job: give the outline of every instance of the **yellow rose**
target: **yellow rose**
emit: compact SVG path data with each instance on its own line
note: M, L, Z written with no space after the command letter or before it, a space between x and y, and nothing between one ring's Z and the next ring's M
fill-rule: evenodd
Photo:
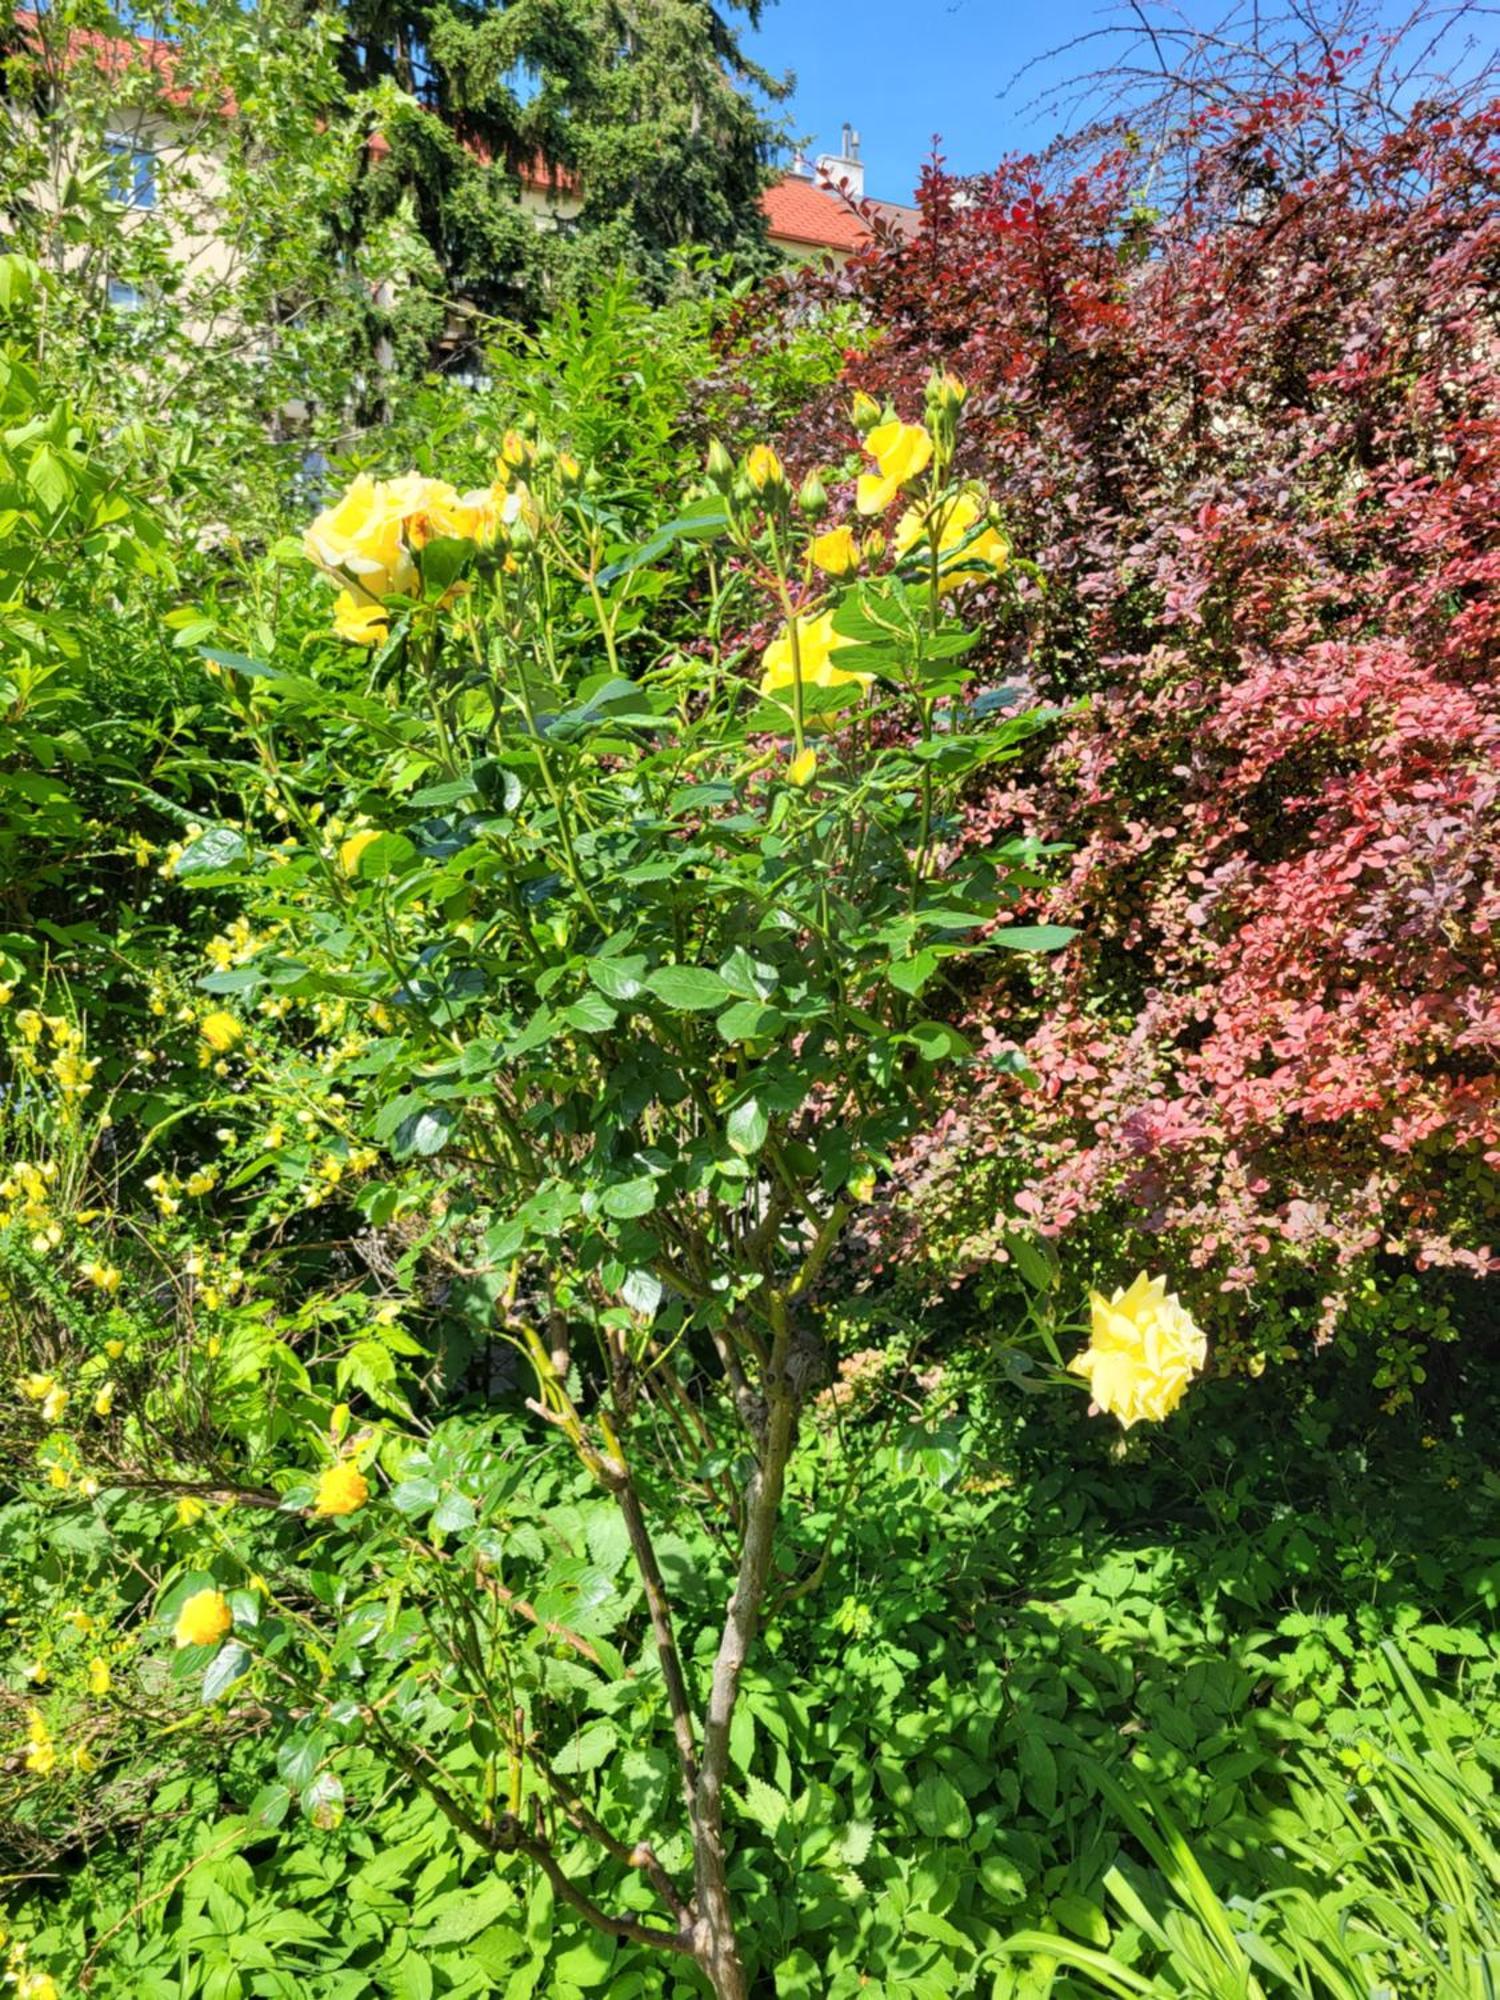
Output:
M757 444L749 451L746 462L746 476L753 489L759 494L764 494L768 488L781 488L787 484L784 468L774 449L767 444Z
M939 508L939 558L943 590L986 578L994 570L1003 569L1010 558L1009 544L999 530L988 524L985 512L973 495L963 494ZM930 516L913 507L902 515L895 532L895 552L902 557L927 541Z
M832 653L854 642L833 631L833 615L831 611L814 618L800 617L795 624L803 685L824 688L847 684L869 685L873 677L868 673L844 670L832 665ZM771 697L792 686L796 675L790 627L784 627L780 635L764 650L761 697Z
M411 486L417 475L408 475L405 482L380 483L361 473L336 506L321 513L304 533L304 551L323 569L355 578L373 598L404 590L413 576L412 566L402 538L403 500L418 497Z
M200 1024L199 1033L203 1041L217 1054L226 1054L244 1039L244 1027L231 1015L221 1010L209 1014Z
M1191 1381L1205 1367L1207 1339L1175 1296L1167 1293L1165 1278L1149 1278L1142 1272L1128 1289L1117 1290L1111 1300L1091 1293L1092 1327L1090 1345L1069 1363L1069 1370L1088 1378L1094 1406L1115 1416L1126 1430L1142 1419L1161 1422L1181 1401Z
M860 559L858 548L852 530L845 524L824 532L813 540L810 552L814 564L826 574L836 579L845 579L857 573Z
M920 475L931 461L933 449L932 437L924 426L893 421L873 428L865 439L865 449L876 461L879 473L861 475L857 488L857 508L862 515L882 514L902 488Z
M866 391L857 391L853 399L850 412L852 425L863 438L881 423L881 406Z
M334 603L333 628L336 636L352 644L374 646L383 645L389 636L389 614L384 605L376 599L364 597L349 590L339 591Z
M326 1468L319 1477L312 1513L318 1517L328 1518L350 1515L366 1504L369 1497L369 1484L355 1464L349 1461L342 1461Z
M351 877L357 874L360 858L365 851L381 837L377 829L365 829L350 836L340 844L338 851L340 866L345 876Z
M191 1646L216 1644L232 1630L233 1620L227 1601L218 1590L210 1588L194 1593L182 1605L174 1629L175 1644L179 1649Z

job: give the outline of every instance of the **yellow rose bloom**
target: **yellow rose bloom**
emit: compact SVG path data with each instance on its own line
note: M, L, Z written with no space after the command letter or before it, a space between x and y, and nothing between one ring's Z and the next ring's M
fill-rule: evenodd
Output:
M317 1517L328 1518L350 1515L366 1504L369 1497L369 1484L355 1464L349 1461L342 1461L326 1468L318 1480L312 1513Z
M833 631L833 615L831 611L814 618L797 618L796 629L803 685L824 688L847 684L870 685L872 674L840 669L832 663L833 652L854 642ZM767 699L791 687L796 676L790 627L784 627L780 635L765 649L760 694Z
M244 1038L243 1026L231 1015L221 1010L210 1014L200 1023L199 1032L203 1041L218 1054L228 1053Z
M339 845L338 853L341 870L346 877L357 875L360 856L381 836L378 829L365 829L351 835Z
M339 592L334 602L333 627L336 636L352 644L375 646L384 644L389 636L389 614L385 606L376 599L361 596L347 589Z
M824 532L813 540L810 551L813 563L826 574L836 579L845 579L855 574L859 566L859 552L852 530L845 524Z
M403 481L382 484L361 473L335 506L319 514L304 534L303 548L312 561L328 571L357 578L373 598L404 590L412 576L412 566L402 538L403 512L420 503L421 493L414 474Z
M231 1631L233 1620L227 1601L218 1590L210 1588L194 1593L182 1605L174 1629L175 1644L179 1649L191 1646L215 1644Z
M1010 558L1009 544L1001 532L986 522L986 515L973 495L965 494L939 508L939 555L943 589L956 588L967 582L982 580L993 570L1003 569ZM899 557L926 543L930 517L915 507L904 512L895 531L895 549Z
M931 461L933 446L931 435L924 426L893 421L873 428L865 439L865 449L877 461L878 474L863 474L858 481L856 503L861 515L882 514L903 487L920 475Z
M1177 1407L1194 1377L1204 1369L1207 1351L1206 1338L1161 1277L1149 1278L1142 1272L1128 1289L1117 1290L1111 1300L1091 1293L1092 1327L1090 1345L1069 1363L1069 1370L1088 1379L1094 1406L1116 1417L1126 1430L1142 1419L1160 1422Z

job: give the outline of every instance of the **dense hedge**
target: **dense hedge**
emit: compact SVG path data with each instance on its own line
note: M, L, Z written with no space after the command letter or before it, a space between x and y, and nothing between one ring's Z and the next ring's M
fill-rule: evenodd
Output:
M1068 848L1049 912L1083 926L1044 1024L1023 1040L1035 1086L997 1068L989 1089L956 1100L938 1147L911 1161L892 1227L951 1283L993 1255L997 1217L1055 1236L1089 1228L1107 1265L1163 1256L1205 1312L1260 1351L1341 1328L1387 1342L1387 1388L1401 1395L1430 1336L1449 1334L1451 1296L1484 1296L1500 1196L1500 1084L1496 1083L1500 702L1496 681L1500 371L1494 285L1500 241L1495 108L1438 118L1429 107L1365 148L1320 139L1318 93L1302 88L1203 128L1196 179L1170 214L1142 208L1139 159L1128 149L1058 185L1027 160L975 182L928 173L918 239L885 239L844 278L880 332L847 362L850 383L899 400L918 362L953 366L973 384L968 448L1051 587L997 642L1066 715L1044 758L978 802L962 842L1014 823ZM971 1004L979 1024L1015 1017L1015 972L1008 958ZM807 456L834 449L847 418L831 398L806 413Z

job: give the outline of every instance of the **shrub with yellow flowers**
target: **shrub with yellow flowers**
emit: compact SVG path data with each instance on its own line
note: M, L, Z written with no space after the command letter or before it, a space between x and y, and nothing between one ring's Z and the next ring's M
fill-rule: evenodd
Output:
M787 466L769 443L737 460L718 444L678 516L642 541L624 536L586 467L545 439L506 438L487 486L466 491L429 473L359 477L306 528L303 550L332 587L322 671L222 648L211 656L249 752L235 764L243 913L213 947L195 1032L275 1113L212 1191L281 1176L295 1147L303 1208L339 1207L413 1243L404 1268L452 1273L533 1380L530 1408L614 1509L646 1595L674 1752L640 1827L609 1836L589 1818L550 1733L548 1701L516 1665L514 1621L542 1617L508 1582L490 1470L404 1431L397 1400L356 1433L341 1403L322 1437L323 1467L278 1492L309 1529L361 1553L339 1613L290 1626L281 1586L227 1521L213 1573L173 1606L177 1649L211 1648L205 1693L249 1685L278 1705L262 1661L303 1689L292 1738L352 1697L390 1757L484 1848L564 1879L539 1800L560 1801L586 1835L678 1858L646 1867L654 1907L627 1912L568 1897L602 1932L691 1957L718 1996L747 1991L725 1861L724 1788L735 1701L769 1583L778 1513L805 1406L830 1376L822 1323L829 1261L895 1149L921 1126L944 1068L975 1059L940 1005L945 981L978 953L1055 950L1070 933L1014 920L1038 857L1020 840L984 852L956 839L961 788L1016 753L1046 719L976 675L960 606L984 590L1018 601L1028 579L985 493L954 475L963 385L937 375L919 420L859 409L860 470ZM427 1577L428 1630L488 1607L445 1656L449 1696L480 1704L505 1685L476 1783L429 1760L397 1708L348 1688L338 1667L397 1575ZM726 1532L737 1546L715 1631L667 1585L648 1427L672 1406L716 1440ZM329 788L351 728L363 738L358 781ZM598 1641L573 1632L574 1665L610 1677ZM291 1629L316 1634L323 1665L307 1683ZM676 1667L683 1624L689 1651L714 1663L700 1686ZM340 1373L377 1405L391 1377ZM709 1372L724 1383L722 1407L701 1395ZM191 1200L191 1182L163 1180L169 1200Z

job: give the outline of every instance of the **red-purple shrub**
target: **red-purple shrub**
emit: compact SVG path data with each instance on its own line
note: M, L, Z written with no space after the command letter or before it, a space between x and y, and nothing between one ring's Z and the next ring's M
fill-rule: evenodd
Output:
M1257 1346L1379 1322L1378 1295L1413 1269L1488 1274L1500 1207L1500 105L1439 118L1428 106L1400 130L1284 180L1287 139L1319 101L1307 85L1205 131L1191 197L1165 219L1139 213L1129 152L1054 189L1024 160L979 183L927 175L920 238L883 244L842 276L882 330L873 351L850 358L848 384L902 400L929 360L957 370L973 387L964 430L973 466L1002 498L1016 543L1050 579L1027 624L1000 635L1048 697L1078 705L1022 777L975 800L966 841L1022 826L1073 848L1047 907L1084 933L1059 965L1036 977L1004 963L970 1005L980 1030L1024 1047L1035 1085L1004 1074L957 1101L936 1147L907 1162L887 1216L884 1255L920 1247L950 1284L992 1256L1006 1220L1077 1238L1100 1279L1126 1279L1141 1258L1167 1267L1208 1315ZM831 403L807 412L803 457L844 445L844 417Z

